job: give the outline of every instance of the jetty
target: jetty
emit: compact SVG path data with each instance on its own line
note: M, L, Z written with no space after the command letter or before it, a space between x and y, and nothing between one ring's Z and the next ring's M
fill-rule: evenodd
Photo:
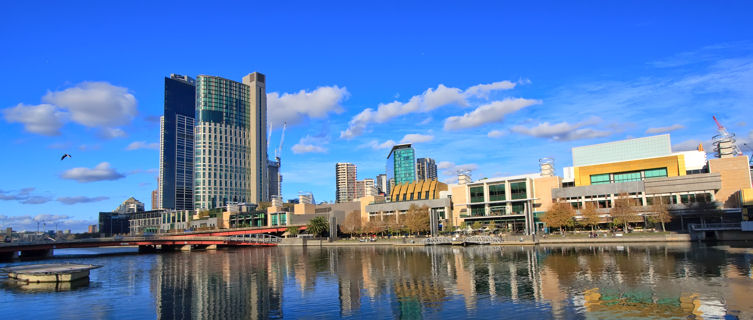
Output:
M97 265L69 264L35 264L31 265L26 265L7 267L0 269L8 273L9 278L32 283L70 282L89 277L90 270L102 267Z

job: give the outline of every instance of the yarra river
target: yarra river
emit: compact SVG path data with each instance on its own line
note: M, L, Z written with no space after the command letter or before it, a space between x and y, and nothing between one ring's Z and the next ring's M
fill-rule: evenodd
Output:
M83 255L109 249L59 250L56 258L45 262L70 262L103 265L92 271L90 281L71 285L21 285L3 278L0 290L0 317L4 319L227 319L250 318L329 319L333 318L402 319L472 318L480 319L753 319L753 251L743 248L682 243L662 245L603 245L516 247L512 246L438 247L307 247L248 248L156 254Z

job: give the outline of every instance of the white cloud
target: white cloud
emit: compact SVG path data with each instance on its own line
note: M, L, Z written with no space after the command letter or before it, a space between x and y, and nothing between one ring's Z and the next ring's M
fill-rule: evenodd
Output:
M685 126L680 124L675 124L670 126L664 127L659 127L649 128L644 132L647 134L656 134L665 133L685 128Z
M0 200L9 201L18 201L23 204L41 204L46 203L52 200L52 196L33 194L35 188L31 187L29 188L25 188L15 191L6 191L0 190Z
M568 122L564 122L553 124L546 122L541 123L533 128L528 128L520 125L512 127L511 131L518 133L535 137L551 139L557 141L568 141L604 137L613 133L609 131L604 131L587 128L583 128L584 126L594 124L601 121L598 117L593 117L589 119L575 124L569 124Z
M380 144L377 140L373 140L369 142L368 146L375 150L386 149L392 148L393 146L397 144L394 140L388 140L381 143Z
M42 99L43 101L63 108L70 112L72 121L90 127L114 127L127 124L137 115L137 103L135 97L128 92L127 88L115 86L105 82L83 82L73 87L62 91L48 92Z
M100 181L120 179L126 177L112 168L108 162L103 162L92 168L79 167L70 169L62 173L61 178L66 179L75 180L82 183Z
M410 143L412 144L428 142L432 141L435 137L431 135L413 134L406 134L399 143L403 144Z
M54 106L49 104L31 105L18 104L17 106L2 110L5 120L10 123L22 123L26 131L33 133L49 136L60 135L60 129L63 125L67 117L66 113Z
M699 144L703 145L705 152L713 152L711 140L706 140L704 141L696 139L689 139L676 144L672 145L672 151L676 152L697 150Z
M506 131L500 130L491 130L487 135L488 137L493 138L498 138L506 135L507 133Z
M99 133L99 136L106 139L111 139L125 137L128 135L122 129L118 128L102 128Z
M477 127L489 123L498 122L502 120L506 115L535 104L540 104L541 100L518 98L516 99L507 99L493 102L480 106L474 110L461 116L454 116L446 118L444 125L444 130L456 130Z
M126 150L131 150L146 149L157 150L159 147L159 143L154 142L152 143L148 143L144 141L135 141L131 143L126 147Z
M299 142L290 149L296 154L311 153L324 153L329 150L323 146L329 143L327 137L319 137L307 135L299 140Z
M456 165L455 163L447 161L442 161L437 164L437 167L440 175L451 178L453 177L457 178L458 171L463 171L468 170L473 171L478 169L478 165L473 163L467 164Z
M514 88L516 84L509 81L502 81L489 84L484 84L476 85L464 90L439 84L436 89L430 88L423 92L422 94L413 96L406 102L392 101L394 102L379 104L375 110L371 108L367 108L353 117L349 122L349 127L345 130L341 131L340 138L351 139L364 133L370 123L384 123L396 117L408 114L422 112L427 112L442 106L451 105L456 105L464 107L470 106L469 98L488 98L489 92L500 90L506 90Z
M79 196L76 196L72 197L60 197L56 199L57 201L67 205L71 205L81 203L86 203L97 202L109 199L110 198L105 196L93 197Z
M71 229L74 232L81 232L86 231L88 225L97 224L97 220L89 220L73 219L68 216L63 215L41 214L34 216L29 215L15 216L4 216L0 215L0 220L3 220L5 225L11 227L15 230L22 231L35 231L39 228L44 227L48 229L54 228L56 225L59 230Z
M330 87L319 87L312 91L308 91L302 90L296 93L284 93L281 95L276 92L267 93L268 121L272 126L281 126L284 121L289 125L293 125L298 123L306 117L315 118L325 118L330 112L341 113L343 109L340 103L349 97L349 93L345 87L332 86Z

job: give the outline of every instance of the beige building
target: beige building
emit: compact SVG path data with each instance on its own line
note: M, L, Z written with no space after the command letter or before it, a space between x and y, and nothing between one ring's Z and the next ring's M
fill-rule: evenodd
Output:
M351 163L336 163L336 203L348 202L357 198L357 187L356 183L357 172L356 165Z

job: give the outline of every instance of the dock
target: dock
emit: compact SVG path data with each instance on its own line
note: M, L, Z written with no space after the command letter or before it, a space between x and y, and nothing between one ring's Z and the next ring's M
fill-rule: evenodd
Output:
M3 271L8 273L8 277L14 279L31 283L45 283L70 282L89 277L90 270L102 267L97 265L69 264L35 264L33 265L26 265L2 268Z

